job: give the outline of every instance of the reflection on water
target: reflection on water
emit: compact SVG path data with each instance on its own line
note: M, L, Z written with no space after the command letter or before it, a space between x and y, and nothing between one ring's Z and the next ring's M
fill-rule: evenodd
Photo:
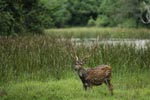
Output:
M106 45L111 44L115 45L120 44L135 45L137 49L138 48L145 48L146 45L150 43L150 40L146 39L141 40L139 39L104 39L100 40L99 38L99 44L103 44ZM83 39L77 38L72 38L71 41L76 43L76 45L80 45L82 43L88 46L94 45L92 44L95 43L96 39L97 38L87 38Z

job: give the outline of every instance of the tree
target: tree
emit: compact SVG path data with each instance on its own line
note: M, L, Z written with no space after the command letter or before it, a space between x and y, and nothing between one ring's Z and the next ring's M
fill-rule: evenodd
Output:
M118 11L120 8L119 2L121 1L115 0L102 0L102 2L99 8L99 15L102 19L104 24L105 22L104 22L107 17L107 22L106 23L110 23L106 25L109 26L115 26L119 23L120 23L121 18L120 20ZM100 20L99 17L98 19Z
M83 0L69 0L66 2L66 6L69 11L71 15L71 17L69 21L67 22L71 25L86 25L88 21L91 17L94 19L96 19L98 15L98 9L101 3L101 0L85 0L87 1Z
M49 9L46 8L40 1L41 0L1 0L0 3L0 12L1 10L0 17L0 28L1 32L0 34L2 35L19 34L31 32L38 33L42 33L42 31L45 27L53 25L50 23L52 19L51 18L48 12L49 12Z

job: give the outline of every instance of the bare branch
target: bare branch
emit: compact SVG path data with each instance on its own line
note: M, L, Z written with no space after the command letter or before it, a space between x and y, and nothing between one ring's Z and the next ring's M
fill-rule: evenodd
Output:
M143 1L143 3L145 11L145 15L144 16L145 18L143 20L143 14L141 14L140 18L143 23L145 24L149 24L150 22L150 6L147 5L146 2Z

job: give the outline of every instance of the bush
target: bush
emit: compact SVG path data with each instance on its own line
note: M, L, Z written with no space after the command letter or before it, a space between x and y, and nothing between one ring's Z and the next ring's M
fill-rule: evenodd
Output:
M0 35L7 35L27 33L33 32L36 33L42 33L43 29L54 25L53 24L51 17L49 13L49 9L44 6L40 1L41 0L24 0L20 1L16 0L1 0L0 3L0 12L1 10L0 17L0 31L1 29Z
M10 31L12 33L13 30L10 29L14 26L12 26L12 21L14 20L12 15L8 12L1 12L0 15L0 31L1 29L0 35L8 35ZM8 33L8 31L9 31L9 32Z
M109 25L109 18L105 15L99 15L96 20L96 26L98 26L105 27Z
M120 26L119 24L119 27L128 28L135 28L136 26L136 21L134 19L130 18L131 19L127 19L124 21L123 22Z
M95 21L91 16L90 19L88 21L87 26L95 26Z

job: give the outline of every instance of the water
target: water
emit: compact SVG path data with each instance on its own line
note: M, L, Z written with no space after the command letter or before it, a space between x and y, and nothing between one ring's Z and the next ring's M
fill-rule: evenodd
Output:
M145 48L146 46L146 45L150 43L150 40L148 39L142 39L144 40L138 39L101 39L103 40L99 40L99 44L105 44L103 45L114 44L112 45L123 44L121 45L125 44L130 45L135 45L136 48ZM85 45L90 46L94 44L92 43L96 43L96 38L88 38L82 39L78 38L75 38L71 39L71 41L76 43L76 45L80 45L82 43Z

